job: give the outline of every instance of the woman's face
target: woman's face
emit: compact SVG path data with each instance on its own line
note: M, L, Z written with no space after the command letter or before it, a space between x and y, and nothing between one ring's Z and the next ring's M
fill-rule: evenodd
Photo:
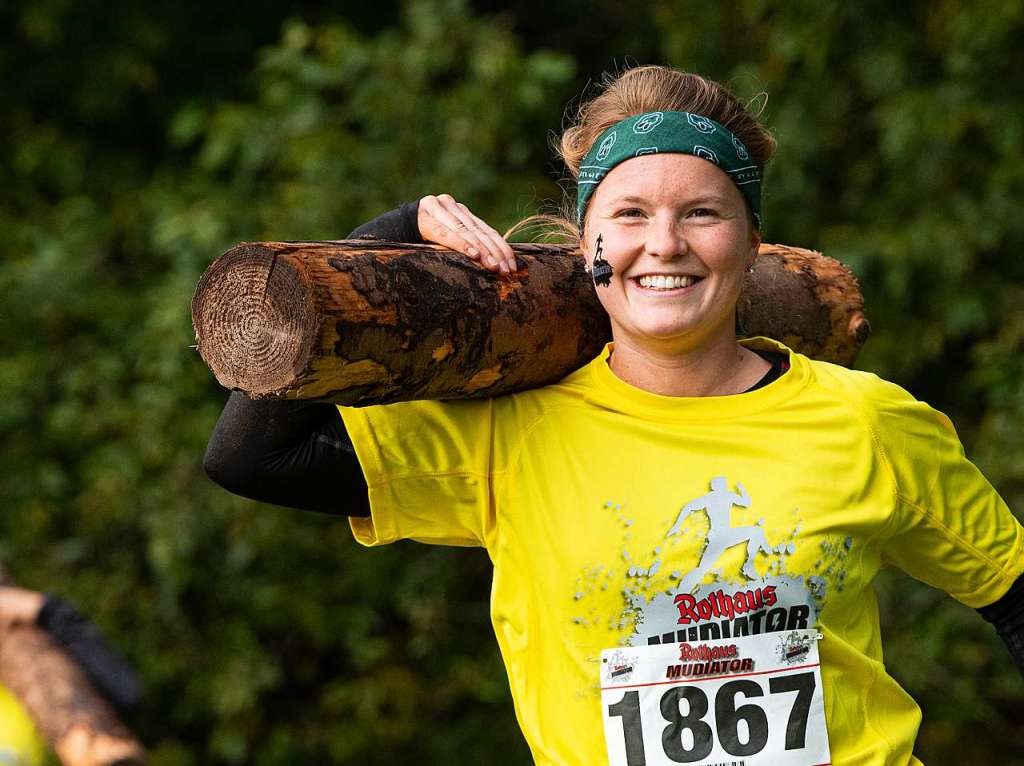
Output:
M713 163L684 153L642 155L619 164L602 180L591 199L586 213L582 250L590 267L599 252L614 271L607 285L597 284L596 291L610 317L615 341L667 354L695 348L724 336L734 337L734 313L745 271L756 256L761 237L751 225L745 201L729 177Z

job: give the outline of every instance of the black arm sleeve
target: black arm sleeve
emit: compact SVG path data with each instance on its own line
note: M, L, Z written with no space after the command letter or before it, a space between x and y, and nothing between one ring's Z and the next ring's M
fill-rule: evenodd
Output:
M369 508L365 479L340 415L334 405L302 401L254 401L239 392L232 392L210 439L204 459L204 469L211 479L233 493L265 502L308 510L353 516L368 516ZM354 230L348 238L367 237L413 243L422 242L418 228L418 200L388 212Z
M48 633L71 656L97 689L123 714L137 707L142 695L141 685L133 670L103 639L95 625L69 603L57 597L47 594L43 605L36 619L37 625Z
M232 392L210 439L204 460L204 470L216 483L236 494L265 502L313 511L354 516L368 516L369 509L365 479L340 415L334 405L300 401L254 401L239 392Z
M389 211L362 225L349 234L348 238L370 238L409 243L422 243L422 239L418 227L418 210L419 200L404 204L395 210Z
M1020 576L1004 596L994 603L978 610L982 616L996 628L997 632L1006 644L1019 670L1024 676L1024 576Z

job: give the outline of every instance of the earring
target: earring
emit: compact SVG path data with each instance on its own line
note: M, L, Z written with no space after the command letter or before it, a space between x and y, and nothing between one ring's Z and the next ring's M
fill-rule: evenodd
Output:
M755 269L753 262L746 267L746 273L752 273L756 270Z

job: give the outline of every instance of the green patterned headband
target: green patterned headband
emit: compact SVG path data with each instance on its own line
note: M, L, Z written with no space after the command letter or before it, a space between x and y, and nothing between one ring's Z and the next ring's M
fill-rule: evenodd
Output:
M647 113L626 118L605 131L593 145L581 163L578 184L577 218L581 226L588 201L597 186L615 166L631 158L658 153L685 153L713 162L729 175L749 205L757 227L761 228L760 200L761 192L761 170L741 141L724 126L707 117L686 112L665 111Z

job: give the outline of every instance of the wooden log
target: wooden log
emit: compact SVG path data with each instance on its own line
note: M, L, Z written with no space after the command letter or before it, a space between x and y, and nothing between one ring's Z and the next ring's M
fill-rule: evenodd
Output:
M64 652L45 631L31 624L18 623L0 630L0 680L22 704L42 735L49 743L64 766L143 766L146 762L146 751L118 718L111 705L94 689L82 670ZM0 583L6 584L0 573Z
M222 385L257 398L315 399L357 406L414 399L472 398L498 395L554 382L595 357L611 335L608 320L577 250L565 246L514 244L519 271L506 277L490 273L466 257L442 248L369 240L249 243L234 247L213 263L201 278L191 305L199 353ZM754 272L748 275L737 310L748 335L767 335L813 357L850 366L870 331L857 281L846 267L813 251L764 244Z
M809 357L850 367L870 334L870 325L864 313L864 302L856 277L845 265L816 251L773 244L761 245L754 273L747 275L737 308L740 321L749 336L758 335L772 338Z

